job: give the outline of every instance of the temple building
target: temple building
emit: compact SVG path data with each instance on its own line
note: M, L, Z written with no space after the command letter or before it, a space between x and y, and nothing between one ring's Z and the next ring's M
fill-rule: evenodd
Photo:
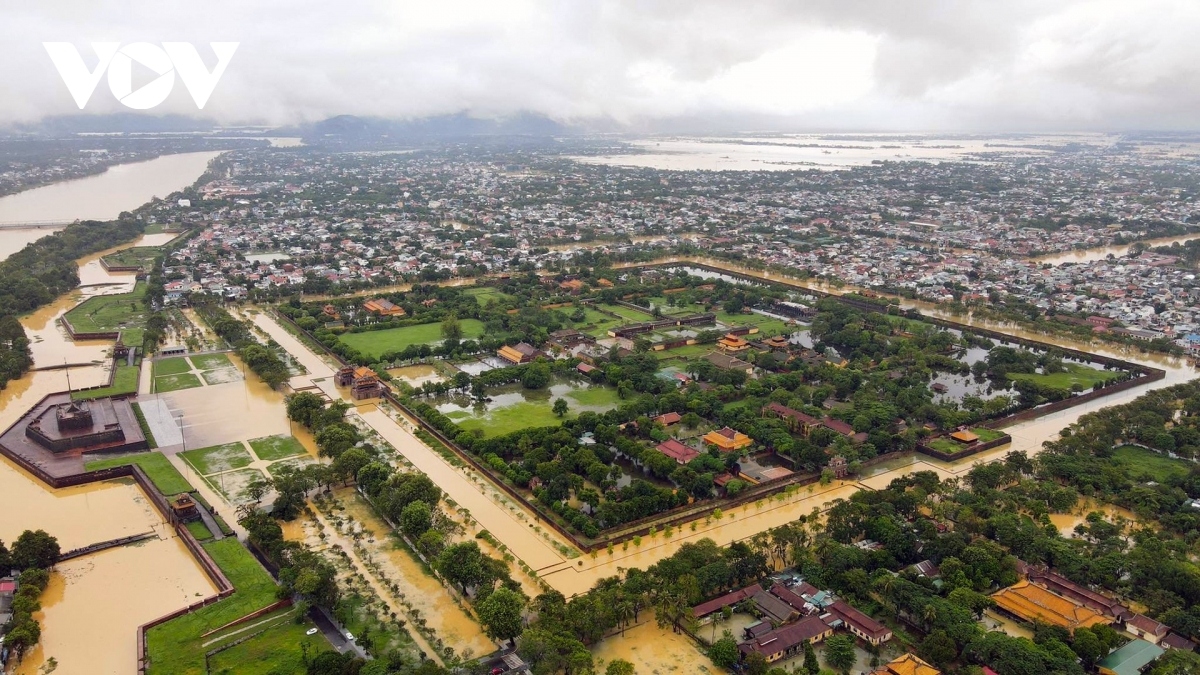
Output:
M372 368L347 366L338 370L335 375L335 384L342 387L351 387L351 397L356 400L360 400L381 397L384 392L384 385Z
M63 466L78 461L77 457L85 453L108 452L132 452L145 450L149 447L129 401L122 399L100 398L89 401L74 400L68 391L46 396L0 436L0 444L9 452L48 470L64 462Z
M406 311L402 307L382 298L375 298L367 301L363 304L363 308L367 311L381 317L402 317L406 315Z
M732 452L750 446L754 441L748 436L729 427L725 427L719 430L715 430L708 433L703 436L704 442L716 447L723 452Z

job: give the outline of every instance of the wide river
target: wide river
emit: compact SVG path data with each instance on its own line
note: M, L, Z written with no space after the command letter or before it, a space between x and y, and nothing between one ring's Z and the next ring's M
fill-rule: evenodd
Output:
M212 151L165 155L151 160L114 166L99 174L44 186L6 196L0 198L0 226L18 223L64 223L76 220L112 220L124 211L130 211L157 197L162 197L191 185L203 173L209 161L221 153ZM57 230L62 226L43 226L26 229L0 229L0 259L6 258L33 241Z
M24 529L44 529L56 537L64 550L130 534L153 531L160 536L136 546L114 549L65 563L56 570L37 616L43 627L41 643L16 670L17 675L40 673L47 657L55 657L58 674L126 674L136 668L136 632L139 625L214 593L214 586L138 487L130 481L118 481L53 491L6 460L0 458L0 540L10 544ZM0 222L18 220L73 220L77 218L107 218L193 184L217 152L164 156L150 161L113 167L102 174L0 198ZM56 322L59 316L89 295L128 291L134 277L107 273L98 263L101 252L79 260L81 287L20 320L32 342L35 366L66 362L84 364L71 370L73 386L89 386L101 382L105 375L104 357L112 344L104 341L72 343ZM7 427L43 395L66 388L64 371L33 371L0 391L0 429ZM0 258L4 258L54 229L0 231ZM145 235L133 245L161 245L176 235Z

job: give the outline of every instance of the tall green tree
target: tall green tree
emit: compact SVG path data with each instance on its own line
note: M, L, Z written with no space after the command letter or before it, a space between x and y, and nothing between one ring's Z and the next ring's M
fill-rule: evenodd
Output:
M506 640L515 646L515 638L521 634L523 629L523 612L526 600L522 595L510 589L502 587L493 592L475 607L487 635L496 640Z
M11 565L18 569L40 568L44 569L52 567L57 561L61 552L57 539L41 529L33 531L27 530L22 533L13 544L10 556Z
M834 669L846 674L855 665L857 658L854 647L854 637L847 634L839 634L831 637L826 641L825 658L828 665Z

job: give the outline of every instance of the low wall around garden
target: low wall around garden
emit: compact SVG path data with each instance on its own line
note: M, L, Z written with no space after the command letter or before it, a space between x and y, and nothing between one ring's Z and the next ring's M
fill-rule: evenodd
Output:
M916 448L919 453L949 462L959 460L1012 442L1012 437L1005 433L1002 437L985 442L976 442L956 453L947 453L929 446L925 443L919 443Z

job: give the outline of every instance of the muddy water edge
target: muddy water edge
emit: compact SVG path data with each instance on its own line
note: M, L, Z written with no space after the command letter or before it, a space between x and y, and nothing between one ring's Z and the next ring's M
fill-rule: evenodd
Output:
M56 537L64 550L126 535L154 531L159 536L138 545L114 549L68 562L56 568L37 617L42 627L42 640L15 671L20 675L33 675L52 656L59 665L57 673L129 673L136 665L136 627L216 592L206 575L136 484L126 479L54 491L7 460L0 460L0 539L10 543L24 529L43 529ZM48 305L20 319L31 342L36 367L69 363L72 387L93 386L106 381L110 341L72 342L56 320L86 297L131 291L134 283L133 275L108 273L98 262L101 256L129 246L162 244L163 235L153 235L79 259L81 286ZM67 370L31 371L0 393L0 427L7 427L43 395L67 388Z

